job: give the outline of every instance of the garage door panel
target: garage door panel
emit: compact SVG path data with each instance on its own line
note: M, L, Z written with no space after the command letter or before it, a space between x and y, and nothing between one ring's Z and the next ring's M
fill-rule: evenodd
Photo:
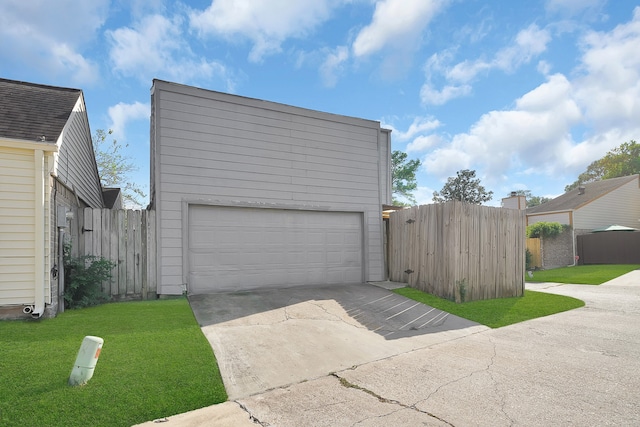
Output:
M189 208L189 290L193 293L258 288L268 286L285 286L363 282L362 215L357 213L304 211L204 206L195 205Z

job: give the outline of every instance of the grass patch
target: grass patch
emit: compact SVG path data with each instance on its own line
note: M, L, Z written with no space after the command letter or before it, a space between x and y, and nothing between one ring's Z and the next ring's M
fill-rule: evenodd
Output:
M90 308L67 311L55 318L36 321L0 321L0 426L126 426L180 413L225 401L227 397L211 347L200 330L186 299L177 299L137 302L114 303ZM86 386L70 387L67 382L81 342L85 335L95 335L104 339L104 345L93 377Z
M523 297L507 298L467 302L458 304L409 287L394 290L394 292L414 300L469 320L474 321L492 328L496 328L577 308L584 306L584 302L575 298L526 290Z
M623 265L584 265L569 267L565 267L547 270L533 271L533 278L526 276L526 281L531 282L548 282L578 284L583 284L598 285L606 282L627 273L640 268L640 264L627 264Z

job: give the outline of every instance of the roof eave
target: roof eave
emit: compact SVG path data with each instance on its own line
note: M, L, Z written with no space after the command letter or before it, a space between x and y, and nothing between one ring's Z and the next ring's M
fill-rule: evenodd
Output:
M42 150L46 152L57 152L59 148L57 144L53 142L48 142L34 141L2 137L0 139L0 146L7 147L23 149L31 149L35 150L38 149Z

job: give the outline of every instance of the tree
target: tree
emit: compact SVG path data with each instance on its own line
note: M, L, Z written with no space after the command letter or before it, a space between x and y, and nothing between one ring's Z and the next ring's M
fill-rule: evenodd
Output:
M586 171L580 174L575 182L565 187L565 193L585 183L606 179L632 175L640 173L640 145L633 140L630 140L611 150L602 158L593 162L588 166Z
M406 205L406 203L402 202L397 199L397 195L406 199L411 203L415 205L416 201L413 192L417 189L416 172L421 164L420 160L415 159L407 161L407 154L397 150L392 152L392 183L393 205Z
M131 181L129 174L139 169L133 162L131 158L122 153L123 146L114 139L111 143L107 143L107 136L113 134L112 129L107 132L99 128L95 133L93 138L93 142L100 179L103 187L113 187L121 189L124 204L135 205L140 206L146 195L142 190L139 185ZM123 147L128 147L128 144Z
M452 200L458 200L464 202L475 204L481 204L492 199L493 192L485 189L480 183L480 179L476 178L476 174L475 170L470 170L467 169L456 172L456 178L450 176L440 192L434 192L433 201L437 203L441 203Z
M517 190L516 195L520 196L524 196L526 200L526 207L529 208L540 205L547 202L551 200L551 198L540 196L533 196L530 190ZM511 197L511 194L507 195Z

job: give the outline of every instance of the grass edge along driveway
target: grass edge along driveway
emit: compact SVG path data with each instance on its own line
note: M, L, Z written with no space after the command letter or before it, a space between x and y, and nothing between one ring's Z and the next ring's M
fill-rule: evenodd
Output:
M55 318L35 321L1 321L0 327L0 426L127 426L227 401L227 397L211 346L202 333L185 298L152 301L112 303L90 308L66 311ZM104 338L104 344L92 379L85 386L69 387L67 382L81 342L85 335L94 335Z
M547 282L571 284L578 284L599 285L620 276L635 270L640 269L640 264L612 264L608 265L583 265L535 271L532 272L533 277L526 277L526 281L531 282Z
M536 318L550 315L584 306L586 304L581 300L570 297L526 290L523 297L505 298L457 303L408 287L393 290L394 292L414 300L463 318L474 321L492 328L496 328Z

